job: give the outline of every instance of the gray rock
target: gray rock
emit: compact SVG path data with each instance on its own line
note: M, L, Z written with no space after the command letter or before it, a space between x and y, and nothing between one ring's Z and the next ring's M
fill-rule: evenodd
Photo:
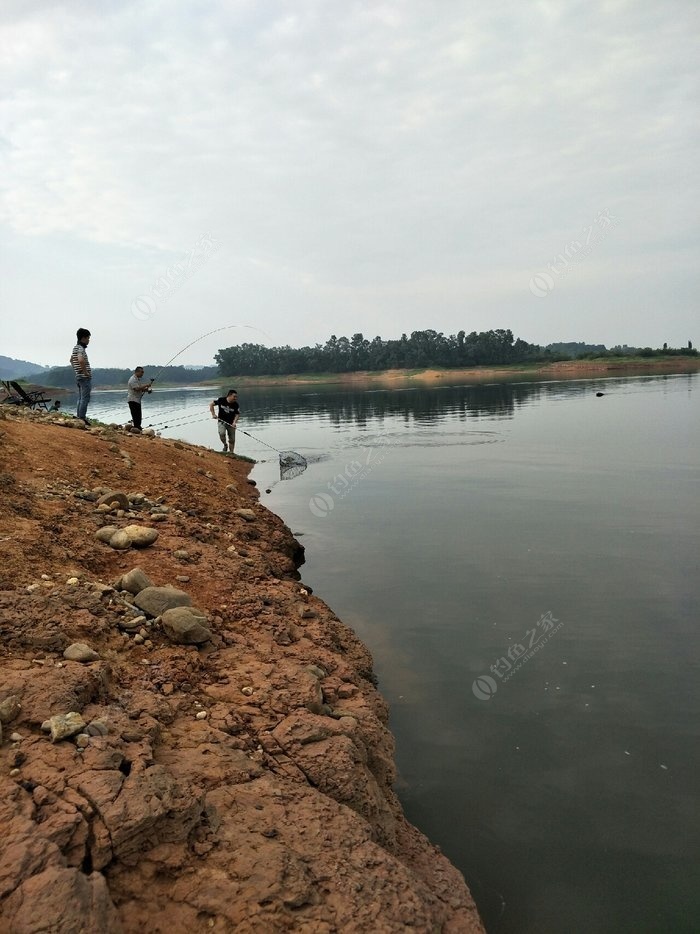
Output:
M306 671L307 671L319 679L323 679L327 676L324 670L318 666L311 664L306 667Z
M131 539L125 530L119 530L113 534L109 541L110 547L117 550L128 550L131 546Z
M161 624L164 633L170 640L178 644L201 644L211 639L211 632L205 625L206 617L195 615L192 609L183 606L166 610L163 614Z
M64 650L63 655L64 659L80 662L90 662L99 660L99 655L85 643L73 643Z
M135 618L121 619L117 622L120 629L128 631L138 631L146 620L145 616L139 616Z
M156 541L159 535L157 530L145 526L133 525L129 525L123 530L129 538L133 547L141 548L150 546Z
M91 736L103 736L109 734L109 725L107 721L103 719L95 719L89 723L85 729L86 733Z
M140 567L135 567L122 576L118 589L125 590L134 595L136 595L145 588L154 586L152 582Z
M19 696L15 695L10 695L0 702L0 723L5 724L10 722L19 714L21 707Z
M114 526L105 526L96 531L95 538L102 543L109 544L110 540L115 533L119 531L118 527Z
M70 713L52 716L49 720L51 739L54 743L63 739L68 738L84 730L86 725L80 714L75 712L68 712Z
M169 586L163 587L155 587L151 586L141 591L134 597L134 604L152 617L157 617L169 609L176 607L191 606L192 601L189 595L185 592Z
M129 502L127 497L124 493L117 491L110 491L99 498L97 501L98 506L105 504L109 506L116 506L121 509L128 510L129 506Z
M244 519L248 522L253 522L255 519L255 514L252 509L244 508L234 510L234 513Z

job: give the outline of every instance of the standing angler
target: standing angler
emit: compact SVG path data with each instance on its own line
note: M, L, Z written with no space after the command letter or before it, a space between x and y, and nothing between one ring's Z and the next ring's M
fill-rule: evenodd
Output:
M70 362L75 374L78 395L77 404L77 417L83 420L86 425L90 424L86 417L91 394L91 370L86 350L90 340L91 334L89 330L80 327L76 332L77 341L70 358Z
M151 387L153 380L148 383L143 383L144 370L142 366L137 366L127 383L128 391L127 399L132 418L133 427L140 433L142 429L142 408L141 401L144 393L151 393Z
M218 419L218 433L223 446L223 452L227 452L227 438L228 440L228 451L233 455L235 444L235 432L240 413L240 409L237 399L237 392L231 388L225 397L220 397L210 403L210 412L213 418ZM214 406L218 406L218 417L214 412Z

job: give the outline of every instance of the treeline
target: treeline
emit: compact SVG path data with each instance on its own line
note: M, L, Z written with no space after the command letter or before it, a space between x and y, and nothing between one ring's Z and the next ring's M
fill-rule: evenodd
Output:
M617 345L609 349L604 345L600 344L592 345L581 342L553 343L547 345L545 349L553 353L556 360L577 359L591 359L633 356L646 357L671 356L697 356L697 350L693 349L691 340L685 348L669 348L666 342L662 348L641 347L626 345Z
M579 354L578 359L616 358L630 356L647 358L673 356L698 356L698 351L692 347L691 342L688 342L688 346L684 348L670 348L665 344L663 348L639 347L630 347L626 345L614 347L608 350Z
M157 384L168 384L185 385L197 383L206 380L219 378L219 367L213 366L194 369L181 366L171 366L162 368L157 365L144 366L146 381L157 376ZM113 387L126 386L127 381L133 374L133 370L117 368L92 368L93 387ZM43 385L59 388L75 388L75 375L71 366L53 368L45 373L41 373L41 381Z
M222 376L247 375L280 375L304 373L328 373L433 367L456 367L550 361L558 358L539 346L514 338L512 331L501 329L465 334L464 330L449 336L431 329L402 335L400 339L384 340L378 336L369 341L359 332L350 338L333 336L324 344L294 348L289 346L273 347L247 343L222 349L215 355Z

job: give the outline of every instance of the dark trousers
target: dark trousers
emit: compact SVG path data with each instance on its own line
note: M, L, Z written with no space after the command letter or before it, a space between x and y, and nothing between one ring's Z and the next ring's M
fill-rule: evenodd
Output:
M141 429L142 425L142 408L141 403L129 401L128 403L132 418L133 426L138 429Z

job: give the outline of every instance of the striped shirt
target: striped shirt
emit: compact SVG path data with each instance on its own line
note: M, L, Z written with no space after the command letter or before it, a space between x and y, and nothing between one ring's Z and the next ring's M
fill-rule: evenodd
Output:
M86 349L81 343L77 343L73 349L70 359L70 363L75 373L77 379L91 378L91 370L87 354ZM84 373L80 365L82 360L88 373Z

